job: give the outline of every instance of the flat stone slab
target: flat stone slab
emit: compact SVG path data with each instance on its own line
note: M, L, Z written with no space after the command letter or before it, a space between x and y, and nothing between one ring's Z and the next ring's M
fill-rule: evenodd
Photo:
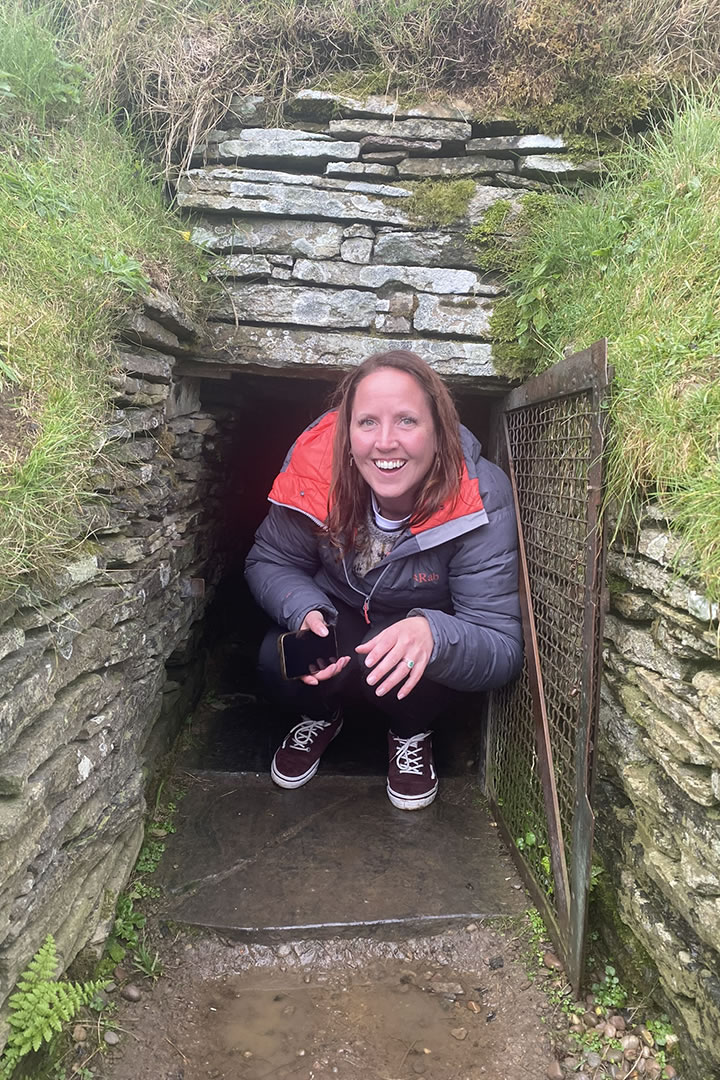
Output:
M369 118L367 119L346 119L330 120L329 125L330 134L339 139L357 139L367 136L395 136L399 138L448 141L464 141L470 139L472 132L471 125L465 121L424 119L412 119L398 120Z
M160 873L169 898L169 916L179 922L216 929L230 936L253 941L292 939L303 935L326 936L401 931L417 933L487 917L519 914L525 906L524 893L507 882L516 880L507 860L501 857L499 837L484 811L473 801L473 789L466 779L441 783L440 794L430 808L412 813L397 810L387 800L384 777L320 776L296 792L278 789L266 775L194 773L195 783L179 806L176 833L169 837Z
M398 230L380 229L377 235L374 246L374 258L381 264L397 264L403 266L417 266L453 268L471 268L477 265L477 252L467 241L465 232L452 230L415 232Z
M378 289L391 284L408 286L419 291L446 294L470 294L475 292L480 282L480 275L470 270L394 265L381 265L375 264L360 266L333 261L318 261L298 259L293 268L293 278L301 281L347 288L356 288Z
M484 175L492 175L503 172L508 173L514 172L514 162L508 159L498 158L480 154L469 154L463 157L408 158L398 164L397 169L398 176L402 179L420 180L429 178L450 179L468 178Z
M562 183L575 183L579 181L591 182L598 179L602 166L599 158L577 163L560 156L548 155L530 155L519 158L518 163L519 176L540 181Z
M353 161L359 159L360 147L358 142L331 140L324 142L304 138L298 139L279 138L236 139L219 142L217 149L217 156L220 161L248 161L285 163L294 165L310 163L324 165L331 161ZM324 136L317 136L318 140Z
M410 196L410 192L403 189L393 189L393 197L383 197L377 185L320 178L327 190L295 183L255 183L218 176L216 171L195 170L179 182L177 200L180 207L220 213L232 212L281 217L310 217L314 219L354 222L360 221L407 226L412 222L401 204Z
M354 162L332 162L326 166L325 176L344 179L365 178L370 182L395 179L399 173L393 165L378 163L352 161Z
M562 136L554 136L539 134L530 134L526 135L511 135L477 138L470 140L467 144L467 153L478 153L490 156L502 156L509 153L524 154L543 154L567 151L568 147L567 140Z
M285 107L285 115L293 117L304 117L318 121L327 121L340 116L405 119L415 117L465 121L467 117L467 109L453 103L419 102L411 107L401 106L396 99L388 96L373 95L363 98L357 98L350 95L308 89L299 91Z
M232 224L207 222L192 229L191 241L216 254L227 254L236 252L252 254L273 254L301 256L317 258L331 258L339 255L344 234L342 226L328 222L316 222L291 219L275 221L253 216L249 216Z
M350 328L368 328L373 324L376 312L376 298L372 292L349 289L335 290L274 285L251 285L228 285L211 310L211 315L216 318L236 319L275 324L289 323L300 326Z
M436 296L425 294L418 296L413 322L416 330L432 333L445 334L455 334L487 340L491 337L490 322L493 306L491 302L476 297L460 296Z
M339 332L217 323L208 327L210 344L207 352L197 352L189 358L194 376L202 373L203 360L226 370L268 373L278 371L285 376L319 377L326 379L334 374L347 371L375 352L397 349L409 348L419 353L442 375L452 378L456 385L466 382L474 386L482 379L486 390L506 389L509 381L495 373L490 343L412 337L400 338L375 334L344 334Z

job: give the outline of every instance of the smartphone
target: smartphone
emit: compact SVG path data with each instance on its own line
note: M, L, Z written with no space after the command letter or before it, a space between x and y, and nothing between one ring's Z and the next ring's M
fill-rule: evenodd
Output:
M336 639L334 627L328 626L328 636L321 637L310 630L304 630L282 634L278 641L282 674L285 679L296 679L312 673L311 667L319 668L337 660L338 656Z

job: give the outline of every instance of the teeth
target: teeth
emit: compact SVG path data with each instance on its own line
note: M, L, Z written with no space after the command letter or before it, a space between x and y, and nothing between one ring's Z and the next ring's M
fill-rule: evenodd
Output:
M382 470L389 471L401 468L405 462L401 460L383 461L379 461L375 460L375 465Z

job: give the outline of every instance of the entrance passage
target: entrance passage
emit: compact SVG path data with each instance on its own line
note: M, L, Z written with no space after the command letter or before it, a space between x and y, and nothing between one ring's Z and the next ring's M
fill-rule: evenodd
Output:
M203 386L203 406L217 412L219 424L238 418L221 466L227 483L227 520L220 525L226 542L226 571L209 617L210 680L178 764L187 793L178 809L176 834L169 838L161 869L169 902L167 914L178 922L216 929L226 936L258 941L361 934L402 937L519 913L528 905L520 881L482 797L481 768L484 757L485 699L469 696L461 714L448 714L436 728L434 746L441 793L431 807L411 813L395 809L386 798L387 724L369 709L347 714L342 733L325 754L318 774L307 786L291 792L277 788L268 777L272 755L289 728L300 719L265 701L255 678L255 655L267 622L244 590L241 569L256 526L266 511L266 494L290 444L305 425L325 408L329 386L267 376L239 376L232 380ZM491 404L485 396L470 394L459 402L463 419L483 439Z

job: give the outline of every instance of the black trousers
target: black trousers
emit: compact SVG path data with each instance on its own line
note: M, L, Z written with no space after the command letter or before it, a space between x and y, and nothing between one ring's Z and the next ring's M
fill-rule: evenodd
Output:
M261 646L259 658L259 672L271 699L313 719L328 719L345 704L365 703L385 715L394 734L404 738L431 730L437 717L458 697L458 693L423 676L408 696L398 701L396 688L382 696L377 696L374 687L368 685L366 679L371 670L365 666L365 657L355 653L355 646L370 639L397 619L374 620L368 627L361 613L336 602L339 611L336 629L339 656L351 655L350 663L336 676L315 686L308 686L300 680L285 680L281 672L277 642L283 630L276 625L268 632Z

